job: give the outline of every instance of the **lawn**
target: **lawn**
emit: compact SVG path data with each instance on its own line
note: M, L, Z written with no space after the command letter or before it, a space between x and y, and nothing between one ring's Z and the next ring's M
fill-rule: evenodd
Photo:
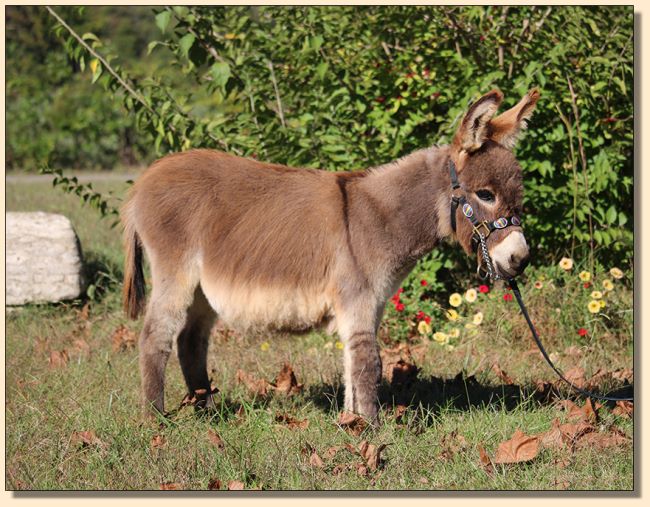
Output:
M519 490L633 490L633 422L630 404L587 404L562 388L535 348L514 302L503 300L509 290L499 285L468 299L466 289L480 285L468 273L467 286L455 289L462 297L455 314L434 313L429 325L416 315L417 296L408 290L399 296L405 310L390 301L380 339L386 375L381 390L383 424L375 430L356 423L340 424L342 355L338 338L317 333L301 336L243 335L216 325L212 336L209 368L217 393L217 413L202 415L184 401L185 391L177 359L169 360L166 388L167 419L148 424L140 418L137 350L133 343L142 323L125 320L119 302L121 267L120 233L91 209L82 207L77 197L62 194L47 183L7 183L8 211L37 210L62 212L72 220L89 263L91 280L96 287L93 299L54 305L34 305L6 311L6 488L39 490L214 489L312 490L316 489ZM622 265L624 278L614 279L611 291L600 286L613 277L606 271L592 273L589 282L578 279L579 265L567 271L555 265L531 268L521 285L533 318L554 360L579 384L604 391L631 384L633 350L632 273ZM291 366L299 384L288 394L272 385L285 363ZM95 188L122 196L126 184L101 181ZM595 314L586 309L596 289L605 305ZM398 343L392 331L399 325L408 327L407 338Z

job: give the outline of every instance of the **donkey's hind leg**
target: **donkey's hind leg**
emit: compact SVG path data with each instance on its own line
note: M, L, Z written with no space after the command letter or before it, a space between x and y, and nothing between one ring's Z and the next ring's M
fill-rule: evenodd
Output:
M216 314L205 297L201 288L197 287L195 291L193 301L187 312L187 318L184 326L178 337L178 357L190 397L195 396L197 401L195 407L200 408L214 408L214 403L211 394L211 386L207 371L207 361L208 341L211 330L216 318Z
M188 309L192 304L195 290L198 285L198 276L195 281L186 275L165 271L152 262L152 292L139 341L139 358L144 408L145 415L153 415L157 412L164 414L164 385L166 365L173 346L173 341L181 332L186 323Z

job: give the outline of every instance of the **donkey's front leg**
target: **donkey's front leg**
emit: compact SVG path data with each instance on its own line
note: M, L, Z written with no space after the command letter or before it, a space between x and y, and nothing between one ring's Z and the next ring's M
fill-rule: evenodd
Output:
M378 423L378 398L377 393L382 371L380 355L375 333L374 323L366 330L352 331L342 338L344 342L344 365L345 399L344 406L345 410L359 414L366 418L373 424Z

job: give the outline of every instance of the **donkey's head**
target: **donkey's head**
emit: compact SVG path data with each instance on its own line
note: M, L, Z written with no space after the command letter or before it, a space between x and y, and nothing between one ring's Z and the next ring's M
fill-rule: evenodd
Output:
M477 252L482 257L480 245L476 241L479 231L484 235L488 251L498 275L505 278L510 278L521 273L529 261L529 250L520 223L523 195L522 171L512 152L518 136L532 113L540 93L535 88L527 93L517 105L498 116L494 116L503 98L502 93L494 89L470 106L454 138L451 148L452 172L456 171L458 186L451 194L461 200L455 211L456 232L457 238L467 253Z

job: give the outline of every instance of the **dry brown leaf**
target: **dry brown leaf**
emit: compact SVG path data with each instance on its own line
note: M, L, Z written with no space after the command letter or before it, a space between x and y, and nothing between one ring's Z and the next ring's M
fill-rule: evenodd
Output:
M285 414L277 414L275 418L276 422L286 425L290 429L294 430L299 429L306 429L310 423L307 419L299 420L288 414L284 413Z
M321 458L315 450L311 453L309 460L310 465L314 467L321 468L324 466L323 460Z
M537 435L540 439L542 446L546 448L562 448L565 444L563 432L561 431L559 419L555 418L552 422L551 428L546 432Z
M298 383L295 375L289 363L285 363L277 377L275 383L275 391L288 395L296 394L302 391L303 385Z
M326 459L332 459L338 452L340 450L344 447L341 446L332 446L325 451L324 455Z
M588 398L582 408L570 400L562 400L560 404L568 413L569 420L582 421L594 423L598 420L597 411L602 405L598 404L594 406L590 399Z
M346 431L351 434L355 436L359 436L364 430L367 426L367 422L360 416L349 412L342 412L339 416L338 421L338 425L342 427Z
M116 352L125 351L130 349L134 349L136 344L136 336L135 332L134 332L124 325L119 325L114 331L112 335L112 339L113 351Z
M235 480L228 482L228 490L244 490L245 486L243 482Z
M73 351L74 351L81 355L85 356L89 356L90 354L90 346L87 342L87 341L81 338L80 339L76 339L73 343Z
M575 424L569 423L560 425L560 430L562 433L564 441L568 444L573 446L579 438L583 437L586 434L595 431L595 429L591 424L581 421Z
M85 431L76 431L72 433L71 439L71 443L78 446L85 447L94 446L98 447L103 448L107 447L107 444L97 437L96 433L92 430L87 430Z
M48 361L50 368L58 368L66 366L69 360L69 356L67 350L62 350L58 351L56 350L50 352L50 355Z
M362 464L355 464L355 467L358 475L365 477L368 475L368 467Z
M578 357L582 354L582 350L581 348L574 345L572 345L564 350L564 354L570 356L574 357Z
M633 403L629 401L616 401L616 407L612 410L612 414L622 417L629 418L633 415L633 409L634 411Z
M160 484L160 490L183 490L182 486L178 483L165 482Z
M516 463L528 461L532 460L538 455L540 442L538 436L527 436L521 430L517 429L511 439L500 443L495 456L494 463L501 464Z
M564 376L570 383L577 387L581 388L585 387L586 382L585 379L585 370L578 366L576 366L565 372Z
M160 435L154 435L151 440L150 444L152 449L157 449L163 447L166 443L166 439L164 436Z
M492 366L492 370L499 379L507 385L513 385L514 383L513 379L507 375L507 373L503 370L501 368L498 363L494 362Z
M215 479L211 479L208 483L208 489L211 490L218 490L222 489L222 483L219 479L213 478Z
M253 393L260 396L265 396L275 387L264 379L257 379L243 370L238 369L236 373L236 378L237 382L242 383Z
M598 432L593 432L583 434L577 443L577 447L588 447L594 449L604 449L610 447L626 445L630 442L630 439L626 436L617 432L612 433Z
M397 423L403 422L402 421L403 417L405 414L407 410L407 406L403 405L397 405L394 409L394 418Z
M486 473L491 476L494 474L494 467L490 458L483 446L480 444L478 444L479 458L481 466Z
M381 453L387 446L387 444L383 444L377 445L371 444L364 440L359 446L359 454L365 459L369 469L373 471L377 470L381 463Z
M223 440L218 434L217 432L209 428L208 433L208 438L209 440L219 451L224 452L225 450L225 444Z

